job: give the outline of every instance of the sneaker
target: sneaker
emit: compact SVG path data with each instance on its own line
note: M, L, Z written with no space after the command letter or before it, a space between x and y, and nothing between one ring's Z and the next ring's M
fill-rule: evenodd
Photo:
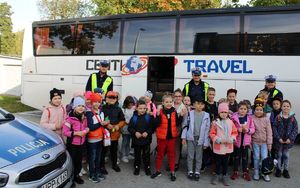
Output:
M94 183L99 183L100 181L100 179L96 176L92 176L94 177L89 177L89 180L93 182Z
M133 160L134 158L134 156L130 155L126 157L129 159L127 160Z
M194 175L193 171L189 171L191 172L188 172L188 178L192 180L193 180L194 176Z
M251 181L251 177L248 172L244 172L243 175L243 179L247 181Z
M79 176L75 176L77 177L74 177L74 182L76 182L78 184L84 184L84 180Z
M283 174L282 174L284 178L290 179L290 176L288 170L283 170Z
M140 170L139 166L135 166L134 173L134 175L139 175Z
M112 169L116 171L116 172L120 172L122 170L120 168L117 164L113 166Z
M161 172L157 171L155 173L151 175L152 180L153 179L157 177L161 176Z
M87 174L87 170L86 172L84 168L81 168L80 174L81 173L83 175Z
M175 172L171 172L170 175L170 177L171 181L175 181L176 180L176 176Z
M121 164L120 163L120 159L118 157L117 159L117 165Z
M129 161L127 157L122 157L122 162L126 163L130 162Z
M234 171L231 177L232 180L234 180L238 179L238 171Z
M105 180L106 179L105 175L101 174L103 173L98 173L97 176L100 180L101 181Z
M215 173L212 177L211 182L212 185L216 185L218 180L218 175L216 174Z
M196 171L195 175L194 179L195 177L195 181L199 181L200 177L200 173L197 173Z
M229 179L227 175L223 175L223 176L222 180L223 178L223 182L224 186L229 186Z
M280 169L276 169L275 177L276 176L277 177L281 177L282 173L281 175L281 170Z
M264 181L269 182L271 181L269 175L262 175L262 176L264 180Z
M200 170L201 173L204 173L206 168L204 167L206 166L202 166Z
M101 168L100 171L101 174L106 175L108 174L108 172L105 167L103 168Z
M145 169L145 174L148 176L152 175L151 174L151 170L149 166L146 168Z
M255 181L259 181L260 178L259 174L259 170L255 169L257 170L254 170L254 173L253 178Z

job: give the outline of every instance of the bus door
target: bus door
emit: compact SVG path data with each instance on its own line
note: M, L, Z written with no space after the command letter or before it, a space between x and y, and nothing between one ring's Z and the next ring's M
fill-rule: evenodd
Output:
M159 57L155 56L153 57L149 57L148 69L147 84L147 90L148 90L152 91L153 95L153 99L156 103L160 103L164 92L173 92L174 90L174 59L175 61L174 57Z

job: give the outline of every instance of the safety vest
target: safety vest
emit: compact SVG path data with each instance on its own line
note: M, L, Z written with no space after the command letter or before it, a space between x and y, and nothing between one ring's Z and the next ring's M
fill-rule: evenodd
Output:
M276 98L275 97L279 92L276 88L273 93L272 98Z
M204 83L205 98L205 101L209 100L208 99L208 92L209 84L205 82ZM189 92L189 85L191 84L187 83L185 86L185 91L186 91L185 95L187 96Z
M103 89L104 93L105 94L106 94L109 86L112 82L112 78L111 77L107 77L104 82L101 88ZM95 88L97 88L97 75L98 74L94 73L92 75L91 85L92 83L91 91L94 91Z
M162 139L165 140L167 136L168 126L168 119L166 115L166 114L163 113L163 110L160 111L161 120L160 124L157 128L156 131L156 135L158 139ZM177 136L176 118L176 114L174 110L171 114L171 130L172 138L176 138Z

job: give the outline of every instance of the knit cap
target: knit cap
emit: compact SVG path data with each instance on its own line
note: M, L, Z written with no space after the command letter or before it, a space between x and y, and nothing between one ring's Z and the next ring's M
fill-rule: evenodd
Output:
M90 99L92 105L94 102L101 102L102 98L100 94L97 93L93 93L91 94L89 99Z
M153 93L149 90L145 92L144 96L148 97L152 99L153 95Z
M60 96L61 97L62 96L60 90L59 90L55 88L53 88L50 92L50 100L51 100L56 96Z
M85 102L83 98L81 97L75 97L74 99L72 108L74 109L78 106L82 105L85 106Z
M218 113L225 112L229 112L229 108L228 103L224 102L222 103L220 103L218 107Z
M257 98L254 103L254 108L259 107L265 108L264 107L264 103L263 99L259 98Z

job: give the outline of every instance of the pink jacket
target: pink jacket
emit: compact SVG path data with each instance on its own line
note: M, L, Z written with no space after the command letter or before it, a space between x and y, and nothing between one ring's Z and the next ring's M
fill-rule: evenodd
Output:
M253 119L253 120L255 127L255 132L252 136L252 142L256 144L266 144L271 145L273 141L272 130L270 120L267 116L259 118L254 116Z
M157 113L157 109L155 104L151 101L147 103L147 109L152 110L154 118L156 118Z
M213 121L210 132L210 137L213 143L213 152L217 154L222 155L228 154L233 152L233 143L236 138L237 134L238 134L236 129L233 123L230 119L226 119L226 127L225 127L223 122L220 122L222 121L218 119L215 121ZM226 143L222 143L222 140L226 140Z
M68 116L66 120L63 125L63 132L64 136L68 137L69 138L73 136L73 139L72 144L75 145L83 145L85 141L85 135L84 137L76 136L72 135L75 133L73 132L81 131L85 131L86 133L87 124L87 120L86 118L81 122L75 117ZM71 126L73 129L73 131L71 131Z
M243 144L243 146L250 146L251 144L251 138L253 133L254 135L255 129L255 128L252 117L251 115L247 115L247 124L249 131L249 132L244 134L244 138L243 141L241 141L242 133L238 132L238 135L234 143L235 147L240 148L242 142ZM238 113L234 113L231 117L231 119L235 125L235 126L237 129L238 130L241 126L239 122L239 118Z
M45 128L49 129L53 131L57 134L62 138L63 138L62 129L62 125L66 117L66 111L64 106L62 105L58 106L58 107L51 105L50 105L46 108L45 108L42 114L40 122L40 125Z

